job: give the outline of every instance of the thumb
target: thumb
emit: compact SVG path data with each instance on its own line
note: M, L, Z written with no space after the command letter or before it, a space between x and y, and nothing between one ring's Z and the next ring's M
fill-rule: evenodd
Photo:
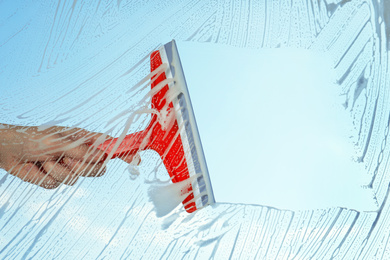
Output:
M136 153L126 154L120 157L119 158L128 163L136 166L140 165L141 161L141 157L139 153L138 152L134 152Z

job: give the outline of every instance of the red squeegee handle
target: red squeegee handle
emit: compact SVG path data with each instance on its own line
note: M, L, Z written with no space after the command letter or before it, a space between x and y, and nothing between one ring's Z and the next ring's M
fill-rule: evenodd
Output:
M145 149L141 149L141 145L145 142L145 131L142 131L134 133L125 136L120 142L118 145L118 141L121 139L119 138L115 138L107 140L96 148L104 152L106 156L109 156L111 152L112 154L110 158L112 158L111 159L130 155L134 154L138 151L140 150L144 150Z

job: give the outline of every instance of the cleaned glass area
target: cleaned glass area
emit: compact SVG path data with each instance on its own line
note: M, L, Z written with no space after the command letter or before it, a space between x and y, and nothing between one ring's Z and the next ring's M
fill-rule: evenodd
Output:
M73 1L0 1L0 133L13 128L13 147L19 147L23 153L4 152L8 141L1 137L0 163L11 154L26 154L24 134L39 140L42 132L61 141L51 153L72 171L73 178L52 176L54 180L61 178L63 183L52 181L42 175L41 181L19 178L0 169L0 258L5 259L287 259L385 259L389 257L389 146L387 142L390 118L388 55L390 31L390 4L386 1L335 0L283 1L176 1L97 1L93 2ZM145 130L154 115L163 122L170 114L157 113L153 106L154 91L150 89L156 76L151 71L151 53L172 40L176 40L201 138L217 203L192 213L187 213L180 201L176 186L168 185L170 179L163 161L157 152L149 150L103 162L104 155L93 151L106 140ZM41 174L48 173L50 158L37 154L32 160ZM79 173L72 158L83 162L88 169ZM73 152L63 153L61 145L71 146ZM173 90L170 97L178 96Z

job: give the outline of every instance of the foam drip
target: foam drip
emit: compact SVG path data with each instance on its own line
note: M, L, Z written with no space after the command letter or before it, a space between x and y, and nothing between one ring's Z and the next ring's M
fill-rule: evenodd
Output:
M154 205L154 209L157 217L162 217L168 214L174 210L192 191L190 193L189 189L194 186L193 182L200 175L198 174L183 181L175 183L154 183L150 186L148 191L149 199ZM197 197L188 202L186 204L196 201Z

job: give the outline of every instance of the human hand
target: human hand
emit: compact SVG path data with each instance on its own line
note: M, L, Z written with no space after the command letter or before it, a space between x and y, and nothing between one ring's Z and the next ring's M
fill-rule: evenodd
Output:
M112 137L99 133L90 132L79 128L72 128L56 126L45 128L16 126L0 124L0 168L5 169L9 173L27 182L38 185L47 189L52 189L58 187L61 183L72 185L77 181L80 176L87 177L98 177L103 175L106 170L105 166L107 159L103 151L96 149L97 146L106 140ZM133 160L134 155L129 155L121 159L129 163Z

